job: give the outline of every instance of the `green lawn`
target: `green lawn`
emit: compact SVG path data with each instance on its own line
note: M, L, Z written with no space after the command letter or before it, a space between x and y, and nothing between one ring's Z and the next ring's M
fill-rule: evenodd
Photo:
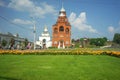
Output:
M120 80L120 58L110 56L102 55L0 55L0 80Z

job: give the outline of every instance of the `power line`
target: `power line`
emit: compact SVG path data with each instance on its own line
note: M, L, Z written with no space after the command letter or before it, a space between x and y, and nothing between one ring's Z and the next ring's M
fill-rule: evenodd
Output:
M23 29L32 30L30 29L25 27L14 23L9 20L6 18L2 16L0 16L0 18L6 21L11 24Z

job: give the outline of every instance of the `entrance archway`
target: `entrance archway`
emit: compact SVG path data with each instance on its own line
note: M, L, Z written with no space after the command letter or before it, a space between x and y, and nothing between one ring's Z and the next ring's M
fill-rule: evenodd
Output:
M61 39L60 44L61 49L63 46L63 41Z
M46 47L46 39L43 39L43 49L47 48Z

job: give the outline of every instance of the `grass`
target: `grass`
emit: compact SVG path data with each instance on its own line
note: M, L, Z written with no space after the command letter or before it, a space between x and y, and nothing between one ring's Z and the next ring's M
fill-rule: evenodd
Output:
M97 55L0 55L0 80L120 80L120 58L112 57L113 56Z

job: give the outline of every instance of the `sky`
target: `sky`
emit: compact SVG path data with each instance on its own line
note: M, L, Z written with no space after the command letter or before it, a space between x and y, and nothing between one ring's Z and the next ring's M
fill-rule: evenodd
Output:
M39 37L43 31L44 27L47 26L50 34L52 38L52 24L53 26L56 22L59 14L59 12L62 7L62 4L65 9L67 14L67 17L71 25L71 38L77 39L82 38L91 38L106 37L109 39L107 40L112 40L115 33L120 33L120 0L0 0L0 33L6 33L10 32L10 33L14 34L18 33L20 37L26 38L30 41L33 41L34 36L33 33L33 27L35 23L36 25L36 39L37 41Z

